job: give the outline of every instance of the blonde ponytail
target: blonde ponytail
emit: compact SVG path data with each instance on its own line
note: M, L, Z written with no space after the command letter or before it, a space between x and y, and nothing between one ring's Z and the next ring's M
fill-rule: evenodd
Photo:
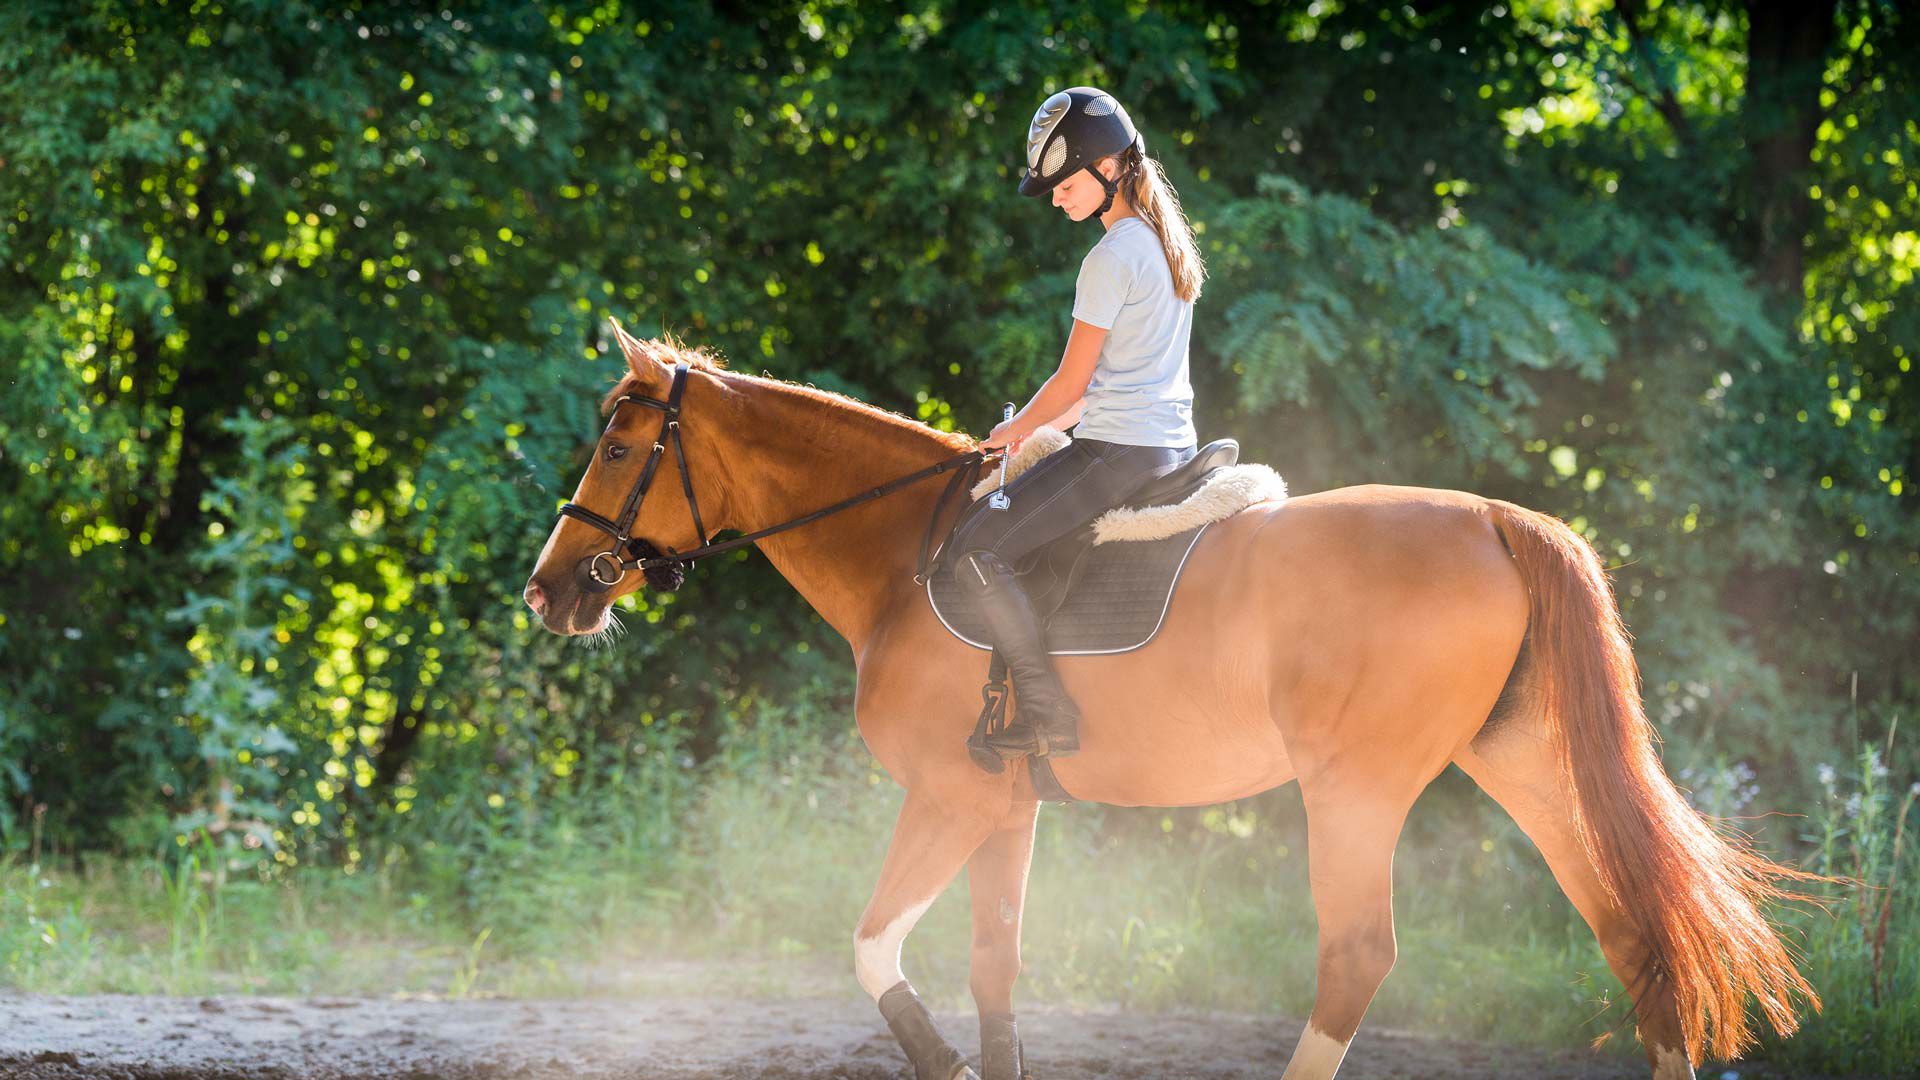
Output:
M1158 161L1144 156L1137 143L1113 157L1120 171L1119 188L1132 208L1158 234L1169 268L1175 293L1182 301L1197 302L1205 276L1205 267L1177 194Z

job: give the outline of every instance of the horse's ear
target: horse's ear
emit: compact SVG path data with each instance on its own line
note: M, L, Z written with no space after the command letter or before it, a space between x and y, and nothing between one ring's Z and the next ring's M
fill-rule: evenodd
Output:
M633 373L644 382L650 382L665 370L670 370L674 364L665 351L658 343L638 339L629 333L614 319L610 317L610 321L623 354Z

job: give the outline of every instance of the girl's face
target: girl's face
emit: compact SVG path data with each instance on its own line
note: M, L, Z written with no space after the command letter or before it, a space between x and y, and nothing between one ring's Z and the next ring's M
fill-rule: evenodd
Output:
M1097 210L1106 197L1105 188L1082 169L1077 169L1073 174L1054 187L1051 192L1052 203L1075 221L1084 221ZM1110 181L1117 176L1117 166L1111 157L1097 162L1096 166ZM1116 206L1121 199L1121 195L1116 195Z

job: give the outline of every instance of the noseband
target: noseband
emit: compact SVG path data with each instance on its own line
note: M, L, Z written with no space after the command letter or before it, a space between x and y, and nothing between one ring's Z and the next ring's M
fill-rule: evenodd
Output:
M615 417L621 404L631 404L662 410L663 418L645 466L615 520L606 518L570 500L560 508L557 515L581 521L613 539L613 546L582 561L575 578L584 590L600 594L619 584L630 570L640 569L657 589L672 591L684 581L685 569L696 560L746 546L761 538L799 526L900 489L927 477L965 466L949 482L935 506L916 569L916 580L922 580L934 526L947 502L957 489L972 486L968 477L978 476L985 454L978 449L958 455L835 504L779 524L720 543L710 543L701 518L680 433L680 411L690 364L684 361L676 364L669 394L665 401L640 395L623 395L614 404ZM701 546L689 551L661 553L655 546L630 534L655 476L669 437L673 443L682 485Z

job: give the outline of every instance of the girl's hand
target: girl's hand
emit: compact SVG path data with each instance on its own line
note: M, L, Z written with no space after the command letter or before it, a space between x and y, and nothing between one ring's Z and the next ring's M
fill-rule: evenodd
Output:
M980 446L984 449L1005 447L1009 453L1015 453L1027 437L1026 433L1015 435L1011 434L1012 422L1002 422L995 427L986 439L981 441Z

